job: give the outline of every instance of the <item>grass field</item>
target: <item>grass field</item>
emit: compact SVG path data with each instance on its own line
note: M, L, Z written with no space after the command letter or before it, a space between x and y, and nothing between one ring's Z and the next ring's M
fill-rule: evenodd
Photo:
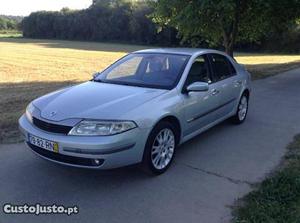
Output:
M1 114L0 119L0 143L14 142L20 139L17 126L17 120L24 111L27 104L33 99L46 93L70 84L76 83L91 79L92 74L96 71L100 71L119 58L129 52L150 47L120 44L96 43L86 42L48 40L40 40L20 38L0 38L0 110ZM271 75L296 67L300 66L300 55L273 55L251 54L237 54L236 59L247 67L253 74L254 79L265 77Z

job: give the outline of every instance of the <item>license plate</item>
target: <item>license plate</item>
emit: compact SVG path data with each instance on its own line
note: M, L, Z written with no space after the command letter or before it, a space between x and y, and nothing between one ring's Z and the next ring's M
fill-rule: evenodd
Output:
M41 137L37 137L29 134L29 141L31 144L44 149L57 153L59 152L58 145L56 142L54 142L40 138Z

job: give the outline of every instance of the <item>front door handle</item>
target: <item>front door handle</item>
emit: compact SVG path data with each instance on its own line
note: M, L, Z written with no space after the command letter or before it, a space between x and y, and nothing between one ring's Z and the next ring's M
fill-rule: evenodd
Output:
M214 89L211 91L211 95L216 95L220 93L220 91L216 89Z
M240 80L236 81L234 83L237 88L239 86L242 85L242 81Z

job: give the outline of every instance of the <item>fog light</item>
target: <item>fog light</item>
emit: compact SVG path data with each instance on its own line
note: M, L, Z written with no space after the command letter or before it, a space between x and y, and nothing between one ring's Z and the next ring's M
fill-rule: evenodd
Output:
M96 165L100 165L100 160L96 159L95 158L94 162Z

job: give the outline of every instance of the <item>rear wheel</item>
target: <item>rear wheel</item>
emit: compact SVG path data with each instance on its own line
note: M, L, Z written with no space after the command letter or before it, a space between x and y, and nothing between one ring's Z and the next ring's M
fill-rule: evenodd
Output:
M248 104L249 98L247 94L245 93L241 96L236 113L231 119L233 123L238 124L240 124L244 122L247 116L248 110Z
M173 125L168 122L161 122L152 130L148 138L145 148L143 160L142 164L145 171L149 173L158 175L164 173L170 166L175 154L175 150L177 145L176 134L176 130Z

